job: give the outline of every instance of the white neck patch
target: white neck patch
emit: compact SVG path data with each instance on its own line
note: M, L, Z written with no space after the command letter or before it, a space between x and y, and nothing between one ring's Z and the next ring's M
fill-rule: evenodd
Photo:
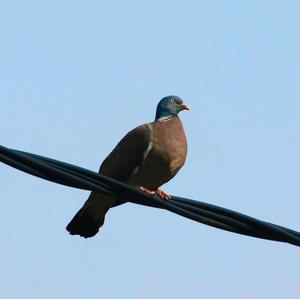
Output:
M168 116L164 116L158 119L157 121L166 121L174 117L174 115L170 115Z

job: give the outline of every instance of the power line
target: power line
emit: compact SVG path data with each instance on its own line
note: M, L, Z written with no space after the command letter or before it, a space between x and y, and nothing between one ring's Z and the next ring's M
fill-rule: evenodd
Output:
M127 202L164 209L195 221L224 230L253 237L288 243L296 246L300 246L300 233L296 231L274 224L259 220L243 214L214 205L185 198L174 196L168 201L163 200L157 196L151 196L134 187L97 173L77 166L56 160L26 152L10 149L0 146L0 161L22 171L49 181L75 188L94 191L116 196L120 199L115 206Z

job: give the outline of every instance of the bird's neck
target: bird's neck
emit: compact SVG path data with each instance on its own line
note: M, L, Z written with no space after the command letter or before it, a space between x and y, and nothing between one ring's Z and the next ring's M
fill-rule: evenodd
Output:
M158 108L156 112L155 119L155 121L160 121L169 119L177 115L177 114L172 113L170 110L166 109L162 109Z
M173 118L174 117L176 116L173 115L164 115L166 116L162 116L157 119L155 119L155 121L159 121L162 122L167 121Z
M157 128L167 128L169 129L174 127L175 128L183 128L182 123L178 115L164 119L153 122L155 123Z

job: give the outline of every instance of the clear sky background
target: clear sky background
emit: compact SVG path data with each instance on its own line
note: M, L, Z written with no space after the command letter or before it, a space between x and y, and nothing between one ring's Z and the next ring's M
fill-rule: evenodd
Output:
M0 7L0 133L2 145L47 156L95 170L124 134L139 124L153 120L157 103L164 96L171 94L181 96L193 111L181 113L189 143L189 156L183 170L163 188L170 193L216 204L300 231L300 157L300 76L300 1L113 1L11 1L3 2ZM88 192L69 188L41 180L0 163L0 299L54 299L105 298L145 299L156 298L227 299L300 298L300 247L241 236L205 226L165 211L129 204L110 210L101 233L89 240L69 235L64 228L88 196Z

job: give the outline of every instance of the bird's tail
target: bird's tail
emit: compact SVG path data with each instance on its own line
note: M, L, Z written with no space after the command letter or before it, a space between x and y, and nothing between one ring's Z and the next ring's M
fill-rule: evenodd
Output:
M83 237L88 238L96 235L100 228L103 224L105 219L105 215L109 209L113 205L115 200L110 197L92 192L87 200L83 206L77 213L73 218L66 228L68 232L72 235L79 235Z

